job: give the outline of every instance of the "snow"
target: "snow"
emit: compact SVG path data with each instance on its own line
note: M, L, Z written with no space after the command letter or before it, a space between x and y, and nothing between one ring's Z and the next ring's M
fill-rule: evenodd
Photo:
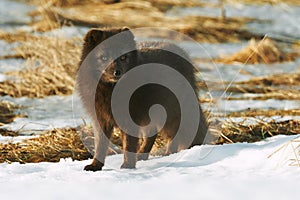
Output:
M38 137L38 135L28 136L29 135L23 136L4 136L0 135L0 142L1 144L14 143L23 142L21 141L25 140Z
M287 100L283 100L269 99L267 100L235 100L227 101L225 102L225 106L222 104L222 101L220 101L220 109L224 106L223 108L224 110L222 111L230 112L246 110L246 109L250 108L254 110L257 109L261 109L280 110L278 109L286 110L295 109L299 108L300 102L300 101L296 100L295 101Z
M23 3L15 2L17 1L5 0L1 0L0 3L0 8L2 8L0 14L0 27L2 30L4 29L8 31L12 31L16 29L15 28L30 22L31 20L27 13L33 10L34 7Z
M244 47L248 45L248 42L234 43L219 43L215 44L205 43L199 43L192 41L184 41L177 44L179 45L188 52L189 56L192 58L213 58L218 57L224 55L228 55L236 53L238 51Z
M300 168L286 165L278 165L282 155L278 154L268 158L273 152L296 136L277 136L270 139L253 144L243 143L213 146L207 145L197 147L164 157L153 157L149 160L138 162L136 170L119 169L122 159L122 155L107 156L106 164L102 172L87 172L82 170L85 165L90 163L90 160L82 161L62 160L58 163L20 164L16 163L10 164L4 163L0 165L0 199L7 199L81 199L85 198L94 199L146 199L240 199L292 199L300 195L299 187L300 179Z
M55 29L46 33L42 34L45 36L54 37L67 38L78 37L78 38L82 37L86 34L89 29L90 28L84 27L78 27L74 26L68 27L67 26L57 29Z
M90 121L85 112L83 108L78 95L75 92L73 95L65 96L51 96L40 99L33 98L33 99L25 97L19 98L14 98L6 96L0 99L5 100L15 103L17 105L22 105L20 112L28 117L24 118L19 118L15 119L12 123L1 126L3 128L15 131L20 131L24 134L31 134L34 130L34 132L44 130L50 130L54 128L73 127L77 127L85 122L89 123Z

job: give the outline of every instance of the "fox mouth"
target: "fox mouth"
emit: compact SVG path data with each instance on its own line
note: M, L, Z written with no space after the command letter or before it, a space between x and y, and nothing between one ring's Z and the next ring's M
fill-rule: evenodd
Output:
M107 75L103 74L102 76L102 80L105 82L115 83L122 77L116 77L111 75Z
M122 77L115 77L111 78L112 81L110 82L116 82Z

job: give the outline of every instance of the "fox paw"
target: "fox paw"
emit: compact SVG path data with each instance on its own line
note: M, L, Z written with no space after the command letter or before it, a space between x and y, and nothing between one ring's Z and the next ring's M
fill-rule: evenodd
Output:
M134 163L125 162L121 165L121 169L135 169L136 168Z
M93 171L93 172L97 171L101 171L102 170L102 166L100 165L96 165L90 164L92 165L88 165L84 167L84 170L87 171Z

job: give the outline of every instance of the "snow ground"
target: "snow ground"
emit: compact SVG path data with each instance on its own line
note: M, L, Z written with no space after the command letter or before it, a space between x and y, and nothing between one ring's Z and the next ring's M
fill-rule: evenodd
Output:
M83 120L88 123L90 122L87 115L82 107L79 96L74 94L75 95L63 96L51 96L40 99L33 99L25 97L19 98L14 98L7 96L1 98L1 100L4 100L15 103L17 105L22 105L22 108L17 111L27 116L26 118L19 118L15 119L12 123L4 125L0 128L3 128L15 131L21 131L22 134L29 134L44 130L52 130L53 128L76 127L83 124Z
M279 152L270 158L267 157L283 144L296 136L277 136L264 141L252 144L244 143L216 146L208 146L196 147L166 157L152 158L148 161L139 162L136 170L119 170L122 160L122 155L115 155L107 158L104 170L100 172L86 172L82 170L85 165L91 162L90 160L82 161L62 160L58 163L20 164L16 163L10 164L0 164L0 199L82 199L86 198L110 200L117 199L150 199L195 199L199 200L206 199L293 199L299 198L300 168L281 164L282 156Z
M30 18L27 14L28 12L33 10L33 7L26 4L13 1L9 0L1 0L0 3L1 12L0 15L0 26L2 30L3 28L15 25L19 25L19 26L23 24L28 23L30 22ZM9 25L10 26L5 26L5 25Z

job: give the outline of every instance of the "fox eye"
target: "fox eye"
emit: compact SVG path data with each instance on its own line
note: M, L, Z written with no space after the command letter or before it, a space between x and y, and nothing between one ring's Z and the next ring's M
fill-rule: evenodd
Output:
M103 61L107 61L107 57L103 55L99 58Z
M122 55L120 58L121 61L127 60L125 59L127 58L126 55Z

